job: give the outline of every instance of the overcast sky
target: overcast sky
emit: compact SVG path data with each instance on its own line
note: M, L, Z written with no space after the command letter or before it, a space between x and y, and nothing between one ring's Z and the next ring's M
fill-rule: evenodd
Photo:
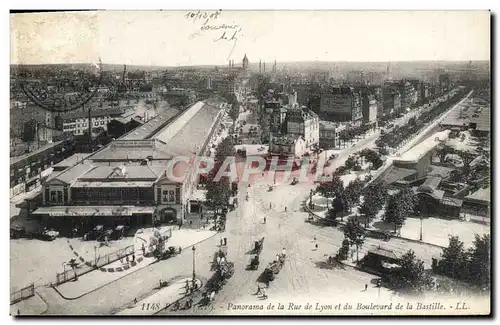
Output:
M176 66L207 64L225 65L230 58L240 65L245 52L251 62L266 61L395 61L428 60L490 60L490 14L486 11L289 11L222 11L218 16L205 23L205 19L186 18L186 11L113 11L111 12L18 14L11 15L11 64L69 63L96 62L100 56L103 63ZM223 30L200 30L206 26L218 26L222 24L231 25L235 28L226 30L227 40L214 41L222 36ZM236 40L230 40L236 30Z

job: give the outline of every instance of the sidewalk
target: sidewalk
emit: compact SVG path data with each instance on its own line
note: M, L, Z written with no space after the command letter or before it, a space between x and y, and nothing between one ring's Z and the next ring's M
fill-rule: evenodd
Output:
M20 316L39 315L44 313L48 308L47 304L36 292L34 296L16 303L10 306L10 316L17 316L19 310Z
M73 281L67 282L55 288L64 298L69 300L76 299L82 296L100 288L129 274L145 267L156 261L155 257L142 257L142 249L137 249L135 263L130 262L128 264L125 259L117 261L107 265L99 270L95 270L78 278L78 281ZM182 250L214 236L218 233L214 231L208 231L185 229L172 231L172 237L167 241L166 246L182 247ZM171 258L175 262L175 256Z
M187 295L186 288L186 281L189 281L191 286L192 278L184 278L180 280L157 292L133 305L115 314L116 315L153 315L184 297ZM201 280L195 279L199 289L201 287Z

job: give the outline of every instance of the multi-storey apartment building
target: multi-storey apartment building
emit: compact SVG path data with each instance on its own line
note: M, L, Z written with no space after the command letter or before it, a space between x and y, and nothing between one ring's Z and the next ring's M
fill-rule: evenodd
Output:
M320 113L325 116L326 119L334 121L346 121L361 122L363 117L361 95L359 91L352 87L328 87L321 93L320 106Z

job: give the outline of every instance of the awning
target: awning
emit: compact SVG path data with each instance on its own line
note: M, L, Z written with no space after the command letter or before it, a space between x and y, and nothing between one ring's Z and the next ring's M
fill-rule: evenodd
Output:
M41 207L34 211L33 214L55 216L130 216L134 214L153 214L156 209L155 207L127 206L56 206L54 207Z

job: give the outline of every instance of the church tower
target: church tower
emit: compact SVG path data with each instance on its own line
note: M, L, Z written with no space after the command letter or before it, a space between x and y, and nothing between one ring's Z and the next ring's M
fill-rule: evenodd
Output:
M249 64L249 61L246 54L245 55L243 59L242 64L242 65L244 69L247 69Z

